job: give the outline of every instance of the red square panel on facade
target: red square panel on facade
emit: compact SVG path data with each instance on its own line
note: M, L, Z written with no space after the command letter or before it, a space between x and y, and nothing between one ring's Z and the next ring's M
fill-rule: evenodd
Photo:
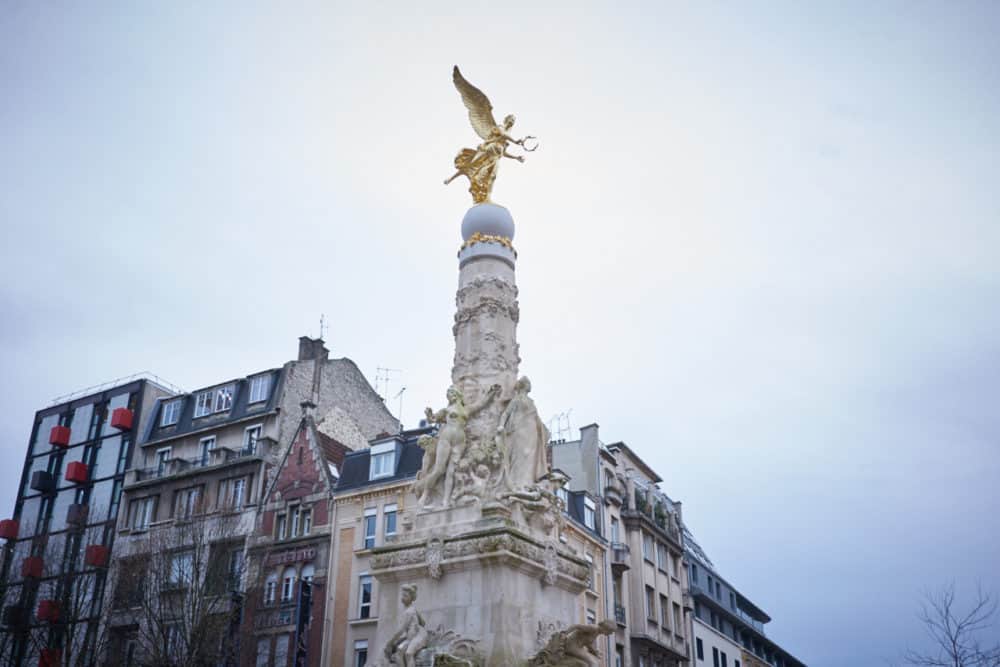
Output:
M43 559L38 556L29 556L23 561L21 571L22 577L26 577L41 578L43 570Z
M61 663L61 650L53 648L43 648L40 653L38 667L58 667Z
M3 520L0 520L0 538L12 540L18 538L19 528L19 521L12 519L7 519Z
M52 427L49 440L50 444L64 448L68 446L70 439L71 430L68 426L57 425Z
M44 599L39 602L37 612L37 618L41 621L54 622L58 620L59 616L59 606L58 601L50 599Z
M133 412L127 408L122 407L120 408L116 408L112 413L112 417L111 424L114 428L122 430L129 430L132 428L133 418Z
M88 473L87 465L81 462L77 461L68 464L66 469L65 478L68 481L79 483L83 483L87 481Z
M94 544L96 545L87 545L85 552L85 562L88 566L97 567L104 567L108 564L109 550L107 546Z

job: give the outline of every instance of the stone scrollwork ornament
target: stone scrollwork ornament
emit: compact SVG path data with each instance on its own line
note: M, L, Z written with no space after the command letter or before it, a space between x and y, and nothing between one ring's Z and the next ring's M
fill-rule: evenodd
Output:
M426 558L428 573L431 578L436 580L441 578L442 574L442 569L441 564L444 557L444 547L441 538L431 538L428 542L426 549Z

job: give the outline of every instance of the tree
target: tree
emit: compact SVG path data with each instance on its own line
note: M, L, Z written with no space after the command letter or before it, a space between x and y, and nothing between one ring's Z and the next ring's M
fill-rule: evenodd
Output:
M926 653L910 650L903 657L904 664L916 667L1000 667L1000 643L990 646L983 646L982 638L997 621L998 603L996 598L977 587L976 597L966 611L960 610L953 583L934 593L925 593L918 616L935 647Z
M235 638L232 631L244 574L243 555L244 551L243 534L238 528L239 517L231 515L199 518L176 522L171 526L159 529L132 544L133 548L120 564L112 603L114 624L109 661L119 661L128 654L133 663L153 667L194 667L232 663Z

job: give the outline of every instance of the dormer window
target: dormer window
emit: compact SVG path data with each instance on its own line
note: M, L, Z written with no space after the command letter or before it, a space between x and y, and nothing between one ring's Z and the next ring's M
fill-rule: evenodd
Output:
M596 506L593 500L588 497L584 497L584 523L586 527L592 530L596 530Z
M163 403L161 414L161 427L169 426L178 423L183 403L183 398Z
M225 411L230 409L232 405L233 391L233 386L231 384L197 393L194 417L201 417L212 413Z
M396 456L395 442L388 442L372 446L370 452L370 480L375 480L381 478L392 476L395 472L395 454Z
M254 403L264 401L269 397L270 383L271 378L270 374L256 376L250 379L249 403Z

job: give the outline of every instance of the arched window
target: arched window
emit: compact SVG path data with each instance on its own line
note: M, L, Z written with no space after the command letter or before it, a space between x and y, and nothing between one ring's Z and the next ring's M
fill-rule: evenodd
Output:
M315 568L313 564L306 564L302 569L300 576L301 580L310 582L311 584L314 577Z
M273 604L275 601L279 575L277 571L272 571L268 576L265 583L264 598L264 603L267 605Z
M287 567L282 576L281 600L284 602L291 600L293 596L294 584L296 577L296 572L294 567Z

